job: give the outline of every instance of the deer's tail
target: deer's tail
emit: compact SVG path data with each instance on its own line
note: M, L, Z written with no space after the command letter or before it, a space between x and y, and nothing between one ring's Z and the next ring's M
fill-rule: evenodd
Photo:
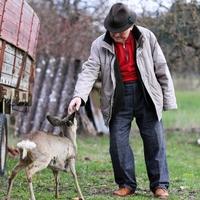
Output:
M29 140L22 140L21 142L17 143L17 147L20 149L22 149L22 159L24 159L27 155L28 150L30 150L36 148L36 144L33 142Z

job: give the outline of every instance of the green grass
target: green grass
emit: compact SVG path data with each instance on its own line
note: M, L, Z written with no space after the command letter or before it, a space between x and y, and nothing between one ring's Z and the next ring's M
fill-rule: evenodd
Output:
M106 135L102 137L78 137L78 153L77 166L78 178L85 198L89 200L109 200L120 199L122 198L113 197L112 192L116 187L113 177L112 167L108 151L109 139ZM184 199L182 200L199 199L200 195L200 162L199 155L200 147L196 145L195 141L200 137L200 134L191 134L169 133L166 135L167 145L167 154L171 180L170 193L170 199L177 200ZM135 153L137 179L138 185L136 196L132 197L124 198L125 200L132 199L140 200L153 199L152 195L148 188L149 183L147 177L144 163L142 143L139 134L133 134L130 141ZM33 182L36 198L40 200L54 200L54 180L50 169L46 169L34 175ZM70 173L65 173L61 172L60 197L59 199L71 199L77 195L72 177ZM25 200L30 199L24 172L20 172L14 183L14 187L12 193L12 200ZM8 161L8 166L7 175L0 180L0 199L3 199L6 193L7 177L10 173L10 171L16 163L17 159L9 158Z
M189 131L189 133L192 129L196 129L200 130L200 92L198 91L177 91L176 94L178 109L174 110L168 110L170 111L163 112L163 121L165 129L167 129L171 131L175 131L178 129L185 132ZM134 129L138 129L135 123L133 123L133 127Z
M166 134L167 146L167 155L170 174L170 199L175 200L196 200L200 199L200 158L199 160L200 146L196 145L196 140L200 137L200 133L186 133L170 132ZM78 150L77 169L79 181L84 195L87 200L107 200L122 199L112 196L112 191L117 188L114 182L112 167L108 151L109 147L109 139L107 136L99 137L84 137L80 136L78 139ZM165 128L171 129L178 128L190 129L193 127L200 127L200 93L192 91L178 91L177 94L178 110L174 111L164 112L163 121L164 121ZM138 133L135 133L131 138L130 142L134 150L136 163L136 170L138 186L135 197L122 198L126 200L132 199L139 200L144 200L153 199L151 192L149 190L149 184L144 163L142 143L141 139ZM54 200L54 181L52 173L49 169L45 169L34 176L33 181L36 198L38 200ZM71 199L77 196L74 183L71 174L62 173L61 172L60 194L60 200ZM21 172L16 179L14 183L14 187L12 193L12 200L25 200L29 199L29 194L26 180L24 172ZM9 157L8 162L7 173L5 177L0 177L0 198L1 200L5 197L7 184L7 178L17 161L17 160ZM15 144L15 138L11 137L9 141L10 144Z
M195 128L200 127L200 92L190 91L177 91L176 93L178 108L178 110L168 111L163 113L163 118L164 124L166 128L181 128L185 129L190 128Z

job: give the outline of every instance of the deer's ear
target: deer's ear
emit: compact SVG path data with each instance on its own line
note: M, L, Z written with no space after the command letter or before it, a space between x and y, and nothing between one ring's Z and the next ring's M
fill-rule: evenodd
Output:
M67 121L67 126L69 127L73 125L74 123L71 121Z
M49 121L51 125L56 126L60 126L61 124L61 119L57 117L53 116L52 116L48 114L46 117L48 121Z
M69 126L74 124L75 112L73 113L72 114L68 116L68 121L70 125Z

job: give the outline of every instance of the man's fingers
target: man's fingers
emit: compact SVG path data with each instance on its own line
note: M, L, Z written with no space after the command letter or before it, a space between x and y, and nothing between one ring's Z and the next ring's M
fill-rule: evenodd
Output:
M81 102L77 102L75 109L76 107L76 111L78 111L80 108Z
M74 97L76 98L72 99L69 105L68 109L68 113L71 114L74 112L79 110L81 105L81 98L79 97Z
M74 102L71 102L68 109L68 113L71 114L74 112L75 112L76 108L76 104L75 106Z

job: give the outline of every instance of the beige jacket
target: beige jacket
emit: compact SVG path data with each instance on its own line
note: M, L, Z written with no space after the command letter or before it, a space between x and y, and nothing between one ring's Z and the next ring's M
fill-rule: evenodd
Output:
M166 60L154 34L149 30L143 27L138 26L134 26L132 31L136 40L136 61L138 69L140 73L143 84L145 87L155 106L157 115L159 120L162 118L162 110L176 109L177 107L175 94L172 79L167 65ZM102 87L101 92L101 108L102 112L106 125L108 125L111 117L113 104L114 92L116 85L116 81L114 73L114 64L116 57L114 49L114 44L109 39L109 35L110 34L106 33L97 38L92 44L91 48L91 52L89 57L87 61L83 64L81 73L79 74L74 93L74 97L76 96L80 97L85 103L87 100L90 92L98 76L101 72Z

